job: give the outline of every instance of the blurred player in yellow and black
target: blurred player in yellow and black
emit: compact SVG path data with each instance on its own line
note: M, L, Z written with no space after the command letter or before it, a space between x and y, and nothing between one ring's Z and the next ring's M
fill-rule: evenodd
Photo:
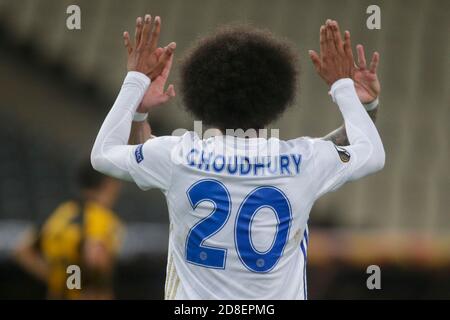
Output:
M92 169L90 162L86 161L80 167L78 174L78 179L80 190L78 199L64 202L57 207L39 231L33 230L27 231L16 251L15 257L19 264L26 270L46 282L48 289L48 299L113 299L113 272L123 233L123 228L116 214L111 210L118 196L120 189L120 183L116 180L105 176ZM81 289L68 289L66 284L67 276L66 270L69 265L78 265L81 270Z

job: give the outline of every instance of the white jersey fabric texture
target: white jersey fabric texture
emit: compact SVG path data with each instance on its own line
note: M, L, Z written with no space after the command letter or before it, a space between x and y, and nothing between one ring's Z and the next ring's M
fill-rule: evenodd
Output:
M306 274L308 236L307 224L310 211L315 201L325 193L335 190L346 182L358 179L380 170L384 167L385 155L383 145L376 128L357 96L352 79L341 79L332 84L331 95L343 116L350 145L346 147L337 147L332 142L305 137L285 141L274 138L240 138L232 136L215 136L204 140L195 132L187 132L181 136L165 136L153 138L138 146L127 145L134 113L151 82L144 74L129 72L115 103L105 120L96 139L91 156L93 167L104 174L134 182L142 189L158 188L165 194L169 212L170 232L165 294L165 299L307 299Z

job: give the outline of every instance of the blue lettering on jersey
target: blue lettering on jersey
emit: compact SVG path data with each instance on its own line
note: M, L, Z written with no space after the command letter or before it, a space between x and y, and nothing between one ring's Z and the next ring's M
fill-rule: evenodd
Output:
M280 160L281 174L285 173L284 172L285 169L289 175L291 174L290 169L289 171L290 159L287 155L282 155L280 156Z
M236 173L238 169L238 163L237 156L231 158L232 160L226 165L228 173L232 175L236 174Z
M267 164L262 162L263 163L255 163L253 167L254 167L254 175L257 176L258 176L260 172L261 175L264 175L264 168L265 168ZM261 172L258 171L259 168Z
M222 154L216 154L212 152L206 152L193 148L186 154L186 165L208 172L211 171L217 173L225 172L231 175L239 175L243 176L250 175L258 176L275 175L296 175L300 174L300 169L302 158L302 154L284 154L273 156L257 156L253 157L243 156L226 156Z
M299 154L291 154L292 158L292 159L294 162L295 167L296 169L296 173L299 174L300 172L300 167L302 156Z
M251 167L250 160L248 157L243 157L241 162L240 169L240 175L246 175L251 171Z
M203 151L201 154L201 160L198 166L199 170L203 166L205 171L209 171L210 164L211 162L212 152L211 152L206 155L205 154Z
M196 162L195 157L197 153L198 155L198 151L197 149L193 149L188 153L187 158L187 162L189 166L195 166L195 160Z
M143 144L139 144L141 145L138 145L135 151L135 158L137 162L138 163L142 162L144 159L142 148L143 148Z

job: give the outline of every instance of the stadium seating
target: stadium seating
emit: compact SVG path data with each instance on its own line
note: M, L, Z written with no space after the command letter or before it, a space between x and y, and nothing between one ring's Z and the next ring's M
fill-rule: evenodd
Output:
M445 231L450 228L448 216L450 181L450 170L447 163L450 155L448 139L450 132L449 88L450 80L449 41L441 41L448 38L448 23L446 16L450 9L450 1L382 1L382 30L368 30L365 26L365 10L371 1L351 1L327 3L287 0L274 2L242 1L231 4L221 0L124 1L102 0L96 1L78 0L82 14L82 30L69 31L65 26L66 8L71 1L0 0L0 17L3 31L18 45L26 44L34 48L37 56L50 65L61 65L81 83L87 83L97 88L107 104L98 105L77 115L87 132L93 137L101 119L113 100L125 72L124 55L121 36L124 29L132 32L135 17L146 12L161 15L163 19L162 44L175 40L178 44L177 59L192 41L215 28L219 24L231 21L251 22L268 28L277 34L289 38L299 49L302 72L298 103L273 126L282 128L281 137L288 138L304 135L316 136L323 135L340 124L339 114L326 95L326 87L315 73L307 57L307 49L318 47L318 28L324 19L332 17L341 22L342 27L352 31L353 43L365 43L368 52L378 49L381 54L380 74L383 87L378 125L385 142L387 157L386 168L382 173L345 187L342 191L327 196L315 206L312 220L318 222L332 219L340 226L390 229L415 229L431 232ZM12 185L2 179L2 197L10 198L7 205L2 201L2 216L7 215L6 211L19 210L25 215L37 196L30 194L29 199L20 204L14 202L23 188L55 189L58 183L46 178L35 180L38 187L30 186L27 180L18 180ZM178 99L173 103L153 116L154 128L162 130L157 134L170 134L171 128L192 127L192 120L184 111L178 112L182 102ZM19 164L15 158L6 159L13 153L2 150L1 165L13 178ZM54 103L49 100L48 110L58 109L73 113L79 110L76 102L69 106ZM77 146L71 141L71 148L87 151L93 141L84 137ZM50 160L43 156L42 165L36 174L34 168L29 169L31 180L33 175L45 175L45 166ZM45 150L45 143L41 141L34 149ZM165 221L165 215L161 212L156 220ZM72 136L61 133L63 141ZM148 215L137 215L148 220ZM68 130L74 124L66 123ZM14 119L20 123L24 118Z

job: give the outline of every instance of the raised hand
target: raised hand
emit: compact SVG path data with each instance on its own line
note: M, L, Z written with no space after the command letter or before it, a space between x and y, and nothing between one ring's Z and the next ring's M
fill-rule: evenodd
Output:
M359 98L362 103L369 103L376 99L379 95L381 89L379 80L377 74L377 68L379 61L379 52L374 52L368 69L366 63L364 48L362 45L357 45L356 50L357 48L358 63L354 66L353 78L355 85L356 92Z
M153 81L160 75L168 63L177 45L173 42L163 49L163 51L158 50L158 43L161 26L161 19L157 16L153 24L151 16L146 14L143 22L141 16L136 19L135 41L135 45L133 46L128 32L123 32L124 44L127 50L128 55L127 66L128 71L137 71L146 74Z
M142 113L147 113L152 108L163 104L167 102L172 98L175 97L175 90L173 84L169 85L165 92L165 86L172 66L173 58L173 53L169 59L168 63L166 64L162 73L153 80L150 86L145 94L143 99L140 105L136 111ZM164 50L168 50L165 48L157 48L157 54L159 55L163 54Z
M380 92L380 84L376 73L379 60L379 53L374 51L369 68L367 69L364 48L361 44L356 47L357 51L358 63L354 62L349 30L344 32L344 41L342 42L338 24L337 21L327 20L325 25L321 26L320 31L320 55L310 49L309 54L316 70L323 79L330 85L329 75L327 73L327 69L324 70L324 60L329 60L329 57L335 57L335 51L342 54L342 50L347 59L345 66L346 69L351 60L351 69L350 74L355 84L355 88L359 98L362 103L368 103L377 98ZM335 47L330 46L330 32L333 37Z
M327 20L326 25L322 25L320 29L320 55L310 49L309 54L318 74L324 79L326 83L330 86L336 81L343 78L352 78L354 70L354 62L350 44L350 36L349 32L345 32L344 38L345 42L342 39L337 21Z

